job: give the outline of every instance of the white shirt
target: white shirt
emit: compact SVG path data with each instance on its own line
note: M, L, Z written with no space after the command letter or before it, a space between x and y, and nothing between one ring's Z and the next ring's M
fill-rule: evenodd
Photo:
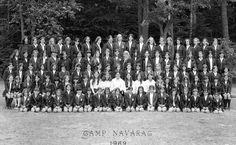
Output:
M11 92L12 86L12 82L10 82L9 85L9 92Z
M144 91L147 92L149 91L149 86L152 86L150 85L155 86L155 81L154 80L148 81L150 80L147 80L143 83Z
M42 49L44 52L45 48L45 44L41 44Z
M175 60L177 61L177 66L179 66L179 59Z
M88 48L89 49L90 49L90 45L91 44L87 43L86 44Z
M112 48L113 48L113 44L109 42L109 43L111 47Z
M213 62L212 58L209 58L210 65L210 69L211 71L213 66L212 63L213 65L212 61Z
M22 78L22 71L19 71L19 78Z
M132 42L133 41L129 41L129 50L131 50Z
M187 66L187 68L191 68L191 59L189 59Z
M164 50L164 45L159 45L162 51Z
M157 57L156 60L156 64L159 64L159 57Z
M176 78L178 72L176 71L174 71L174 78Z
M142 52L143 43L140 43L140 52Z
M99 85L98 80L95 80L93 84L93 80L90 80L90 88L92 89L93 93L95 93L94 90L94 89L98 89L99 87Z
M62 44L59 44L59 48L60 50L59 51L61 55L62 52Z
M36 64L37 60L37 57L34 57L34 61Z
M111 85L111 90L113 90L117 88L118 88L122 91L126 91L124 90L126 89L124 80L120 78L121 79L114 78L113 80L112 78Z
M186 48L186 50L188 50L190 46L191 45L187 45Z
M97 44L97 45L99 49L99 53L101 53L101 48L99 44Z
M148 58L145 58L145 67L147 67L148 62Z
M118 41L118 45L120 48L121 44L121 41Z
M133 93L136 94L138 93L138 88L143 85L142 84L140 81L136 80L135 82L134 80L133 87Z
M179 50L180 45L177 45L177 50Z
M153 48L153 44L150 44L150 49L152 52Z
M173 106L175 106L175 96L173 96Z
M153 93L150 93L150 105L153 106Z
M99 86L103 89L107 88L111 89L111 81L101 81L99 84Z

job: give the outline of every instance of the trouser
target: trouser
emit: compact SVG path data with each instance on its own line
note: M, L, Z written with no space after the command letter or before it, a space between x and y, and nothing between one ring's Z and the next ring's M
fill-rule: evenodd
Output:
M9 108L10 108L13 100L13 98L11 98L5 97L6 107Z
M230 110L231 99L224 99L224 106L225 108L229 108Z

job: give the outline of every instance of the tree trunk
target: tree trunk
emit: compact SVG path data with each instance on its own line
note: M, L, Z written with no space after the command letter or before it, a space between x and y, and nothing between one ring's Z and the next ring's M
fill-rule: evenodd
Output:
M138 0L138 29L139 35L142 35L142 24L141 26L143 19L143 12L142 3L143 5L142 0Z
M149 11L149 0L143 0L143 22L146 18L147 19ZM149 22L145 22L144 26L143 24L142 27L142 34L145 41L148 39L149 31Z
M174 33L173 28L174 30L173 23L170 24L169 34L171 35L172 39L174 39ZM173 7L172 6L171 0L168 0L168 3L169 7ZM168 19L170 23L171 20L171 15L170 13Z
M221 7L222 22L223 37L228 41L229 39L228 23L227 10L227 0L222 0Z
M189 36L190 40L192 39L193 29L193 0L191 0L190 5L190 32Z
M19 11L20 17L21 31L21 40L25 39L24 38L24 24L22 12L22 4L20 4Z

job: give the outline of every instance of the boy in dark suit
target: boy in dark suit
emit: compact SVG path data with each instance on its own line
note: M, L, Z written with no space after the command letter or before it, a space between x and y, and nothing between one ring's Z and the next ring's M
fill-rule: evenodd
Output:
M125 96L125 107L127 112L134 112L135 111L136 103L136 97L134 93L133 95L133 88L131 87L129 87L126 95Z
M169 98L168 101L169 110L167 111L172 112L180 112L180 97L178 93L177 92L176 88L173 88L172 91L172 93Z
M124 98L122 94L121 95L120 90L118 87L115 91L115 92L114 96L113 96L116 103L115 107L115 111L118 112L122 112L123 111L124 103Z
M212 105L214 113L223 113L224 109L224 103L221 96L217 91L213 96L214 97L213 101L213 105Z
M225 105L224 108L230 109L231 97L231 93L232 83L230 81L228 76L226 75L225 75L222 81L222 93L224 104Z
M157 109L157 100L158 102L157 98L157 94L153 91L155 91L155 87L152 85L149 86L149 91L147 95L146 96L148 103L148 105L147 110L151 112L154 112L155 109Z
M39 91L39 88L35 88L32 95L31 94L30 100L31 112L39 112L42 105L42 97Z
M183 112L191 112L191 99L189 91L188 93L189 89L185 87L183 90L184 90L182 94L181 95L181 107Z
M85 95L86 102L84 107L84 111L87 112L91 112L93 108L94 104L94 99L92 94L92 90L89 88L88 87L87 92Z
M212 105L211 99L209 95L209 93L207 89L204 89L204 91L203 95L200 100L200 104L201 112L205 113L209 113L211 109L211 105Z
M73 104L75 96L73 90L72 92L72 88L70 84L67 84L66 86L66 90L64 92L63 96L63 100L64 112L72 112L73 110Z
M78 85L76 89L76 93L73 105L74 106L73 111L74 112L83 112L84 110L84 109L86 102L85 96L86 95L82 94L82 89L80 85Z
M52 112L53 109L54 99L52 96L52 90L48 89L46 89L46 93L44 95L42 99L42 112Z
M20 111L23 112L28 112L26 111L30 110L30 94L28 89L24 89L23 91L23 95L21 101L21 106Z
M55 113L58 112L62 112L63 104L62 90L59 88L56 89L56 94L54 96L53 113L54 111Z
M200 100L198 90L199 89L195 88L193 90L193 94L190 101L191 101L191 111L194 112L200 112Z
M166 112L167 110L167 104L168 96L165 92L164 87L161 87L160 89L160 93L158 95L158 100L157 105L158 103L158 107L157 111L162 112Z

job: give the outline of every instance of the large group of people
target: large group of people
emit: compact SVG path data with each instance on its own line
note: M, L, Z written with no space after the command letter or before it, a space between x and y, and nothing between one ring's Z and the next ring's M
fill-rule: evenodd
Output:
M102 45L102 39L99 35L92 44L89 36L85 37L83 44L78 37L72 42L70 37L62 38L58 37L55 43L55 38L50 38L47 45L44 37L39 38L33 37L30 45L27 37L25 37L23 45L18 49L14 50L9 63L3 74L5 89L3 93L6 103L6 108L13 108L23 112L31 111L34 112L96 112L115 111L119 112L124 111L130 112L137 111L205 112L223 113L225 109L229 109L231 100L231 77L227 62L227 55L224 47L219 43L216 37L210 45L206 37L201 42L198 38L182 40L178 37L175 42L171 37L166 38L160 37L158 45L152 36L145 43L143 37L139 36L138 42L134 40L134 36L130 34L125 42L120 33L114 39L112 35L107 38L107 42Z

